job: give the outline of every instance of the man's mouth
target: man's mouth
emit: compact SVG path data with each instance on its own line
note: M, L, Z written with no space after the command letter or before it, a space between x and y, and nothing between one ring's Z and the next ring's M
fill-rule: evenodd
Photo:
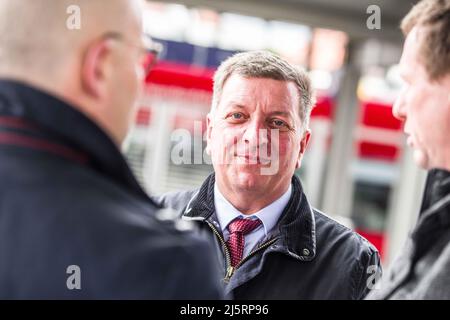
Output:
M246 164L256 164L260 165L269 164L271 160L266 158L259 157L258 155L246 155L236 154L235 157L239 159Z

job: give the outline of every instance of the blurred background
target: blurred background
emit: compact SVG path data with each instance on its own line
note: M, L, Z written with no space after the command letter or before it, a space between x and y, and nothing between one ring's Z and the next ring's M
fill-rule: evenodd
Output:
M312 113L311 126L313 136L302 167L297 173L301 178L307 195L312 205L361 233L381 251L385 266L398 253L410 229L415 222L420 205L426 173L416 168L405 145L401 123L391 115L392 105L402 85L398 75L397 64L401 54L403 40L398 24L415 2L410 0L393 1L387 0L355 1L351 0L180 0L176 3L169 1L158 2L148 1L144 14L145 32L164 45L161 59L146 81L146 92L135 121L135 125L123 147L131 166L142 185L152 194L197 188L213 170L208 161L201 161L204 146L205 118L209 110L212 96L212 76L220 63L233 53L250 50L269 50L280 55L292 63L303 67L309 72L317 93L317 104ZM178 138L183 132L192 138L182 141L190 152L189 163L174 163L171 155L175 146L181 142Z

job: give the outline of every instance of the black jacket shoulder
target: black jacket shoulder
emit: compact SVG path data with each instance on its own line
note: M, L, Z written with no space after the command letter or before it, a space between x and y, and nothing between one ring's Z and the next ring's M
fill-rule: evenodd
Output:
M317 250L321 255L325 255L329 257L336 257L336 261L344 267L351 271L351 284L353 288L353 299L361 299L369 293L372 288L375 288L376 283L382 276L381 262L378 250L366 239L356 232L340 223L317 209L314 209L316 222L317 242Z

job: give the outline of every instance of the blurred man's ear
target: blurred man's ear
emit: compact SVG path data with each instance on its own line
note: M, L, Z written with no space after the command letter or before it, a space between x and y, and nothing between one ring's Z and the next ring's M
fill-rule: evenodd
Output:
M309 143L311 135L311 130L309 129L308 128L305 132L303 137L301 141L300 142L300 148L296 166L296 169L300 168L302 159L305 152Z
M90 46L87 51L82 62L81 71L81 82L84 91L93 98L104 98L107 94L107 81L112 64L111 63L111 48L113 44L112 41L104 40Z

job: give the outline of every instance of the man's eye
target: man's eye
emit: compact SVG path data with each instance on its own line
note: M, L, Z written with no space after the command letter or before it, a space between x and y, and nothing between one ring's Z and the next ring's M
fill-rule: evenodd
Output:
M283 121L278 119L274 119L270 122L276 127L287 127L287 126L286 122Z
M231 118L234 120L242 120L244 117L242 113L233 113L232 115L231 113Z

